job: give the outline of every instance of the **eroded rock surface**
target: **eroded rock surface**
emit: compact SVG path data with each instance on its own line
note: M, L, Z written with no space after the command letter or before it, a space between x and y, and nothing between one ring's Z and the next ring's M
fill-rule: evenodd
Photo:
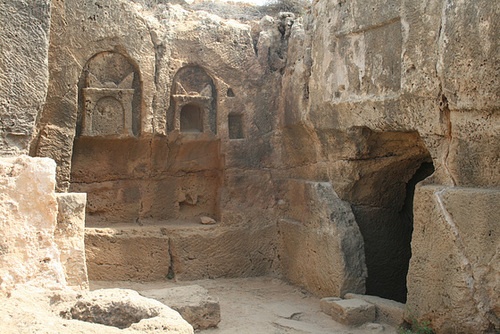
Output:
M365 293L365 285L366 271L362 238L349 204L339 199L330 183L305 182L300 180L287 180L283 185L283 197L280 202L283 217L278 224L278 232L281 238L283 250L280 252L283 275L293 283L304 287L320 296L342 296L348 292Z
M119 289L104 289L85 293L81 296L77 296L75 304L66 312L62 311L63 316L71 319L100 324L121 329L130 329L129 332L142 332L146 333L165 332L184 334L194 333L192 327L175 311L158 301L140 296L137 292L129 290Z
M324 0L313 2L310 13L261 15L252 10L242 17L237 11L223 12L224 5L203 12L204 4L185 6L149 0L56 1L52 2L15 1L1 3L0 61L0 153L5 154L27 153L54 158L57 165L56 189L87 193L87 255L90 276L103 279L157 279L173 275L179 279L265 275L280 275L318 294L335 295L362 290L366 276L366 292L408 303L423 320L430 320L437 332L498 330L497 229L494 222L496 192L499 186L499 36L500 8L495 1ZM43 281L61 285L65 276L56 270L55 251L40 259L39 251L53 247L48 225L41 225L40 239L24 221L40 221L33 210L29 220L16 210L32 199L33 192L20 199L7 177L3 203L7 228L0 255L10 266L2 266L5 288L46 275ZM26 263L15 256L9 243L18 240L35 245ZM413 208L415 187L422 181L442 190L421 190ZM198 224L202 216L217 222L214 226ZM489 209L464 194L483 199ZM57 215L52 206L39 214ZM27 239L15 231L27 231ZM290 326L289 318L279 323ZM74 258L81 258L81 246ZM50 19L50 43L47 54Z
M19 285L27 284L36 286L57 287L65 286L66 282L60 258L60 251L55 241L54 232L57 222L58 207L55 192L55 163L49 158L33 158L26 156L6 158L0 158L0 218L1 222L0 283L0 291L3 296Z
M51 17L51 0L36 1L14 0L0 2L0 24L2 28L0 32L0 151L1 155L11 155L28 154L35 131L36 123L45 102L49 78L48 53Z
M62 194L58 193L56 197L58 205L57 225L55 231L55 241L59 248L61 261L64 269L67 284L72 287L86 289L88 288L88 279L86 262L84 237L85 233L85 218L86 194L78 193L66 193Z
M408 316L417 309L421 318L432 321L434 327L443 332L454 332L464 330L471 333L485 332L492 327L498 328L500 315L498 287L499 281L499 216L497 208L500 200L500 191L490 189L462 188L427 185L419 188L416 193L415 204L416 219L413 241L413 250L408 279L409 292L408 301ZM461 323L457 326L456 319L460 319Z
M182 317L193 326L194 329L206 329L212 327L216 327L221 320L220 307L218 299L210 295L208 290L198 285L183 286L160 289L151 289L140 291L140 294L149 298L155 299L161 302L179 312Z
M178 313L158 301L140 296L137 292L123 289L109 289L90 292L81 292L77 293L71 290L64 290L50 291L32 288L15 290L9 298L1 298L0 315L0 322L5 333L37 333L49 331L53 333L166 333L188 334L193 333L193 329Z

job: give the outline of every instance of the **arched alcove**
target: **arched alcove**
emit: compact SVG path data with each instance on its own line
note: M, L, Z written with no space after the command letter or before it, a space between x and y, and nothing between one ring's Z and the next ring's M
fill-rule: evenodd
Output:
M180 69L176 74L172 83L171 98L171 102L167 117L167 125L168 131L180 130L182 132L206 132L217 133L217 91L213 80L202 67L195 65L189 65ZM198 125L190 130L186 130L185 126L192 121L198 122L196 115L201 115L201 126ZM202 111L199 114L196 110L197 108ZM199 131L194 131L194 129L202 129Z
M112 137L116 138L140 135L140 125L142 86L138 66L129 58L119 53L107 51L96 54L89 59L83 69L78 84L78 98L79 106L76 133L77 137L83 136L90 137ZM102 114L105 108L106 115Z
M134 221L140 208L140 183L134 179L144 170L135 167L135 165L145 166L143 152L147 151L147 143L140 140L142 84L138 67L128 56L115 52L108 51L95 54L86 63L81 73L78 85L78 98L79 106L75 139L73 143L70 182L70 191L87 193L86 223L90 226L117 222L126 223Z

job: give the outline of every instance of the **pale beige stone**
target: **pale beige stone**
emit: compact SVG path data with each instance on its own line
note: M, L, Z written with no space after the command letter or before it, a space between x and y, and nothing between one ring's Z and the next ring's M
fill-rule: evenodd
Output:
M55 192L55 170L56 166L53 160L46 158L33 158L26 156L0 159L0 213L1 238L0 245L0 293L7 294L18 285L28 284L36 286L55 287L65 286L66 282L60 258L59 248L55 241L54 232L57 222L57 202Z
M243 231L218 225L203 225L195 223L181 225L147 226L138 228L134 226L119 228L88 228L86 232L86 257L90 280L142 280L149 281L175 277L177 279L188 280L219 277L233 277L262 275L271 270L273 263L273 254L276 244L274 238L275 228L264 228L253 231ZM248 254L258 254L255 261ZM254 240L262 241L255 244Z
M365 323L374 321L376 317L376 310L374 305L363 300L359 299L343 299L345 300L332 301L330 304L331 311L331 315L334 320L349 326L359 326Z
M77 296L75 304L63 314L68 319L79 320L124 329L131 332L142 332L146 333L167 332L182 334L188 334L193 333L193 328L175 311L158 301L140 296L136 291L121 289L103 289L85 293L81 296Z
M46 99L49 76L48 56L51 14L51 1L47 0L35 1L13 0L0 3L0 24L2 28L0 32L0 149L0 155L13 155L28 154L36 129L36 123Z
M405 304L401 303L391 300L382 298L377 296L363 295L349 293L344 296L344 298L349 299L360 299L370 303L374 305L376 309L376 321L391 325L392 326L398 327L402 325L404 321Z
M1 4L0 61L0 151L4 154L22 152L51 157L57 162L57 189L88 193L87 225L110 230L88 233L89 271L100 278L156 279L175 274L178 279L227 276L280 275L320 295L339 295L352 290L366 291L402 301L406 299L405 273L412 250L414 255L408 278L409 304L439 331L466 332L498 328L498 254L493 213L497 211L485 189L499 188L498 52L500 15L496 1L405 1L385 0L317 1L297 17L285 12L271 17L253 7L243 17L229 5L194 4L191 8L147 0L55 1L12 0ZM438 206L430 193L415 202L415 234L411 249L412 185L433 173L426 183L454 187L442 192ZM310 184L328 184L331 190L319 196ZM202 216L214 217L217 226L199 225ZM333 225L351 224L335 236ZM356 226L363 236L365 257L361 248ZM121 232L121 225L133 226L134 232ZM470 199L480 197L491 210ZM31 280L28 273L18 273L21 280ZM5 243L15 239L9 229ZM153 234L147 226L158 226Z
M332 316L333 309L332 304L333 302L338 301L343 299L339 297L325 297L320 300L320 303L321 311L326 314Z
M201 217L200 218L200 223L206 225L211 225L216 224L216 222L213 218L204 216L203 216Z
M464 330L470 333L480 333L486 331L489 326L499 326L497 319L499 306L498 283L499 272L498 259L500 241L498 222L500 218L497 209L500 198L500 192L495 190L449 187L430 185L418 188L415 199L415 226L412 244L413 253L408 276L408 297L406 318L415 317L420 321L429 320L436 331L444 333ZM441 297L446 295L453 299Z
M37 333L50 331L50 333L92 333L162 333L193 334L193 329L178 313L158 301L140 296L137 292L123 289L111 289L77 293L72 290L49 291L32 287L14 290L10 298L0 297L0 321L4 333Z
M179 312L182 317L193 326L194 329L206 329L212 327L216 327L221 320L220 307L218 299L213 297L209 294L208 290L198 285L183 286L160 289L143 290L139 292L142 296L158 300L171 308Z
M149 231L140 231L136 229L114 230L116 229L101 229L87 228L85 233L86 257L89 278L92 280L158 280L167 278L171 262L171 258L169 252L169 238L159 229L153 232Z
M299 180L288 180L282 183L283 199L285 208L281 214L284 218L279 220L278 225L279 233L283 244L280 253L282 269L284 277L291 282L304 287L319 296L333 296L340 297L349 292L363 293L365 289L366 268L364 264L364 255L363 240L350 207L347 203L339 199L330 183L322 182L307 182Z
M55 241L60 251L61 262L63 266L67 284L72 287L84 289L88 289L87 265L86 267L84 237L85 231L85 218L86 194L70 193L56 195L58 206L57 225L54 233L55 237Z

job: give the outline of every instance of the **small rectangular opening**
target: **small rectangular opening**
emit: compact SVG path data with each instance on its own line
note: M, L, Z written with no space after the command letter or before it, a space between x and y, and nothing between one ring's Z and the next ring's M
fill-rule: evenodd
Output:
M244 138L243 127L243 115L239 114L232 113L228 115L229 139L242 139Z

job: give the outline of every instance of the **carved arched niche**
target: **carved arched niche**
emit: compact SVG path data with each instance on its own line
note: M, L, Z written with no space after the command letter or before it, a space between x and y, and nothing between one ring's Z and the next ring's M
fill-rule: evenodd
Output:
M182 68L175 75L172 86L171 105L168 116L168 130L171 131L177 130L181 132L210 132L216 135L217 131L216 89L212 79L201 66L188 65Z
M79 83L79 108L76 137L96 137L121 138L137 136L140 130L141 80L137 66L129 59L123 55L115 52L101 52L89 59L82 72Z

